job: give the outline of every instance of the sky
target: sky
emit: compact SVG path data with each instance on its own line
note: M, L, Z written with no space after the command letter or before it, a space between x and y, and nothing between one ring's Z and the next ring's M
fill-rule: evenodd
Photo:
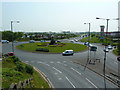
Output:
M1 20L0 25L1 30L10 30L10 22L14 20L13 24L14 32L20 31L25 32L59 32L63 31L80 32L88 32L88 24L83 24L86 23L91 23L91 32L96 31L94 32L99 32L100 30L100 25L105 25L106 28L106 20L97 20L96 17L104 18L107 19L111 19L109 22L109 31L117 31L118 27L118 20L111 20L117 18L118 18L118 4L119 0L38 0L13 0L2 0L2 1L0 4L0 13L2 16L0 19ZM16 23L16 21L20 21L20 23Z

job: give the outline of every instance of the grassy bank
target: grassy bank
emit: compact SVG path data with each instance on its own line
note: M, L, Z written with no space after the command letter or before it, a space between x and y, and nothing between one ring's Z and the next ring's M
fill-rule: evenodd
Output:
M73 52L77 52L82 51L87 49L88 48L84 45L77 44L71 43L59 43L55 45L48 45L48 42L43 42L45 43L28 43L17 46L17 48L23 50L33 52L39 52L41 51L36 51L37 48L44 48L49 50L50 51L45 53L61 53L65 50L67 50L71 49L75 51Z
M20 81L24 81L26 79L32 78L34 79L30 81L30 86L27 86L27 88L49 88L49 86L47 82L41 77L39 73L34 70L33 67L22 62L16 57L14 57L10 56L12 57L7 57L2 60L2 88L9 88L9 86L13 83L18 83Z

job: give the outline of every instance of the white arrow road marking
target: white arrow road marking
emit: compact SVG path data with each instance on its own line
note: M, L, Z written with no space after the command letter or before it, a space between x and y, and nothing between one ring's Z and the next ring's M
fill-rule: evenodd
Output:
M95 88L99 88L97 86L93 84L90 80L86 78L86 80L92 84Z
M80 75L82 74L76 70L72 68L70 68L79 74Z
M52 68L54 69L60 73L62 73L62 72L54 67Z
M73 87L74 88L76 88L73 84L68 78L67 76L66 78L68 81Z

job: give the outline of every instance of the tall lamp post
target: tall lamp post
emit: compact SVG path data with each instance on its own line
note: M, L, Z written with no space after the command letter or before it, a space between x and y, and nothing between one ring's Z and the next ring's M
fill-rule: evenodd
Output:
M13 36L14 38L14 33L13 33L12 38L12 52L14 52L14 39ZM17 22L15 23L20 23L20 21L11 21L11 31L13 32L13 24L13 23Z
M106 51L107 46L106 44L105 46L105 50L104 53L105 51L104 59L104 63L103 70L104 78L105 86L105 90L106 90L106 86L105 75L106 67L105 69L106 65L106 56L107 52ZM106 18L108 19L96 17L96 19L106 20L107 21L106 26L106 35L105 33L106 38L105 41L106 39L106 43L107 45L107 38L108 28L108 24L109 20L119 20L119 18L114 19L110 19Z
M88 24L89 26L89 31L88 38L89 36L88 41L88 47L90 43L90 31L91 23L85 23L83 24ZM88 53L87 62L85 66L85 70L90 59L90 55L89 46L88 48Z

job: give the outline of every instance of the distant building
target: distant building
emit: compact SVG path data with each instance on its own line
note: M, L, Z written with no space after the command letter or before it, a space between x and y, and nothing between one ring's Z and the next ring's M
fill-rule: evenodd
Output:
M120 32L116 31L114 32L107 32L107 36L111 38L112 40L117 41L120 39ZM106 35L106 32L105 33Z

